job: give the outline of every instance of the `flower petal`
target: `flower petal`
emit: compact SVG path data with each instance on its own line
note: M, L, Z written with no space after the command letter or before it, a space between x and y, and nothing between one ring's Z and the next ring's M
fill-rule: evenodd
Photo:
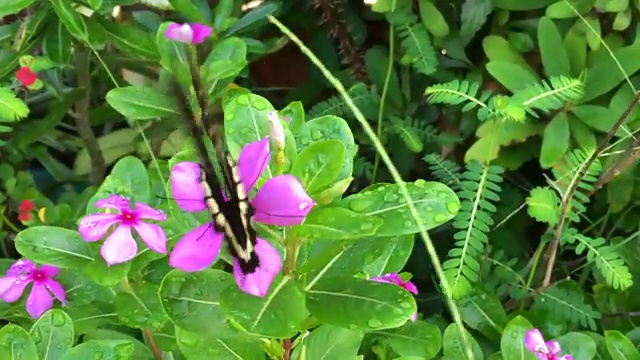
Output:
M568 355L564 355L559 358L559 360L573 360L573 359L572 355L566 354Z
M546 346L543 335L538 329L535 328L528 331L525 335L524 343L528 350L535 353L537 352L546 351Z
M289 175L281 175L269 179L260 189L253 200L251 202L256 211L255 221L278 226L290 226L300 224L311 210L315 203L309 196L296 177Z
M167 217L166 213L164 211L155 209L150 206L146 204L141 202L137 202L136 205L135 212L139 218L144 219L148 219L158 221L165 221Z
M413 314L410 319L413 323L414 322L417 320L418 316L418 312L417 312Z
M7 271L6 276L17 276L30 273L38 269L34 262L28 259L20 259L13 263Z
M407 282L401 284L401 286L414 295L416 295L418 294L418 290L416 286L411 281L407 281Z
M113 194L108 197L104 199L98 200L95 205L96 207L101 208L108 208L120 210L126 209L130 209L130 199L117 194Z
M556 341L549 341L545 343L545 344L548 350L549 354L556 355L560 354L561 350L560 344Z
M49 291L60 301L63 305L66 304L66 293L64 289L60 283L54 280L48 279L44 281L44 283Z
M37 319L45 312L53 307L53 299L51 295L48 291L46 287L43 283L34 283L32 290L28 298L27 297L26 308L27 312L35 319Z
M166 252L167 239L164 231L159 225L147 223L140 221L133 226L147 246L153 251L161 254L165 254Z
M19 277L9 276L0 278L0 298L8 303L14 302L22 296L25 289L27 285L33 281L31 277Z
M192 36L192 44L199 44L201 43L213 33L213 29L210 27L206 25L198 23L193 23L191 24Z
M58 275L59 271L59 268L54 266L46 265L42 265L41 270L41 272L45 274L47 278L52 278Z
M78 230L81 236L87 241L96 241L104 237L109 230L111 226L119 222L120 214L107 214L98 213L94 214L88 214L82 219L78 226Z
M132 259L137 253L137 246L136 242L132 236L130 226L120 225L109 235L103 244L100 251L103 258L107 264L112 265L126 262Z
M191 43L193 38L193 32L191 26L188 24L183 24L171 23L167 28L165 32L165 36L166 38L178 41L185 43Z
M247 144L242 150L238 158L238 167L241 179L247 193L250 193L252 189L262 173L265 171L270 161L271 156L269 142L269 138L265 137L264 139Z
M177 243L170 255L169 265L176 268L189 272L199 271L207 268L212 265L219 253L223 240L223 234L214 231L211 223L207 223L196 228L186 233Z
M270 286L274 278L282 270L282 260L280 254L276 248L272 246L269 242L261 238L257 238L255 249L257 255L260 263L258 267L253 273L247 274L243 273L237 260L233 259L233 270L237 285L243 291L254 296L263 297L267 294Z
M397 285L401 286L403 282L402 281L402 280L398 274L394 272L395 273L390 273L382 275L378 277L375 277L371 278L372 281L388 283Z
M201 169L199 164L194 162L180 162L173 167L170 174L172 194L178 206L182 209L188 212L198 212L206 209L204 198L205 192L200 180L201 176Z

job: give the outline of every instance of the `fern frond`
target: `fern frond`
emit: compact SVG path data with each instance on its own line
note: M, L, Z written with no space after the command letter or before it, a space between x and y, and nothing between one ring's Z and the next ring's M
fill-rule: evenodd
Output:
M584 328L587 327L595 331L597 327L595 320L600 319L601 315L598 311L594 310L592 306L585 302L582 292L574 282L567 281L550 288L534 297L534 303L531 310L546 311L551 317L556 317L565 321L573 327L580 326Z
M584 95L584 85L582 81L564 76L557 76L549 79L538 84L534 84L523 89L515 93L512 97L514 101L524 106L532 116L538 117L536 113L530 110L538 110L544 113L560 109L567 104L578 101Z
M422 24L414 14L410 13L410 9L400 9L391 13L387 13L387 19L392 26L396 29L401 41L402 46L405 52L405 57L416 71L425 75L429 75L436 71L438 64L436 53L432 45L429 33L425 25Z
M564 159L552 168L552 172L556 180L556 184L563 194L571 187L574 182L578 181L580 170L586 163L590 157L591 153L582 149L575 149L566 155ZM578 215L586 211L585 205L590 201L587 193L594 191L593 183L594 185L603 169L597 158L589 167L582 178L577 185L576 189L570 202L570 206L567 211L569 219L575 222L579 221Z
M576 254L580 255L587 249L586 259L590 263L595 263L595 267L599 270L606 283L615 290L625 290L633 285L632 275L624 261L613 247L605 244L605 238L591 238L583 235L576 232L575 236L562 238L568 243L577 243L575 250Z
M499 297L506 296L512 286L510 293L511 297L517 299L526 296L527 292L524 288L526 284L525 278L515 268L518 264L518 258L513 258L507 259L502 250L497 250L492 256L484 259L488 266L483 266L483 272L481 277L483 286L488 289L493 291ZM514 284L519 284L520 286L513 287Z
M23 118L27 117L29 113L29 108L22 100L17 97L13 93L10 88L0 88L0 122L9 123L16 122Z
M485 109L487 106L486 102L492 93L488 91L479 94L480 85L477 83L464 80L463 81L455 80L449 82L437 84L427 87L424 94L425 94L427 102L434 104L457 105L463 103L467 103L462 109L463 112L469 111L477 106Z
M454 233L455 247L448 252L449 259L443 263L443 268L448 281L452 288L452 295L455 299L468 295L472 289L472 284L477 282L480 269L479 261L488 238L487 234L494 222L491 216L497 210L493 202L499 201L500 186L497 184L503 181L501 174L504 170L497 166L487 166L477 161L473 161L467 164L467 168L462 177L461 189L458 193L461 203L461 208L452 225L461 231Z
M360 156L358 156L354 159L353 172L356 177L363 177L367 179L367 180L371 180L373 174L373 170L374 166L372 162L365 158Z
M366 118L375 118L377 115L380 97L371 89L362 83L356 83L348 89L348 93L356 106L362 111ZM351 111L345 103L341 95L335 95L324 101L318 103L312 107L307 115L309 119L320 117L326 115L333 115L343 117L353 117Z
M429 165L429 169L434 176L441 182L452 188L454 190L460 190L462 185L461 176L461 167L456 163L447 159L443 159L440 155L433 153L424 155L423 160Z

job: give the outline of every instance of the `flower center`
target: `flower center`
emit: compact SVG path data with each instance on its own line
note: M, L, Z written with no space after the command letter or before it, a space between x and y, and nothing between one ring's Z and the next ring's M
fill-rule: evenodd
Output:
M121 221L123 224L130 225L136 222L136 215L133 211L129 210L122 210L121 215Z
M42 270L34 270L31 275L32 279L36 282L40 281L44 281L47 277Z

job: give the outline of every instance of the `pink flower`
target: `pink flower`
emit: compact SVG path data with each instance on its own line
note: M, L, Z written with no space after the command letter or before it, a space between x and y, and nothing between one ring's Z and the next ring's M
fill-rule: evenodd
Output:
M300 224L315 204L306 192L301 183L293 175L279 175L267 180L251 200L251 204L255 210L254 221L279 226L288 226ZM170 256L170 265L188 272L199 271L209 267L217 257L225 235L214 230L212 223L207 223L188 232L177 243ZM282 261L279 253L267 240L257 237L255 246L255 250L260 264L253 273L244 273L237 259L233 259L233 270L236 281L240 289L255 296L263 297L267 293L271 283L282 267ZM170 177L173 195L179 207L188 212L206 211L204 190L200 182L200 164L193 162L180 162L172 168ZM247 193L250 193L261 174L265 171L270 161L269 139L265 138L245 146L240 154L238 162L239 173Z
M30 316L37 319L45 312L53 307L53 301L52 294L64 305L66 301L66 297L64 289L58 282L53 279L60 270L56 267L44 265L40 269L30 260L26 259L22 259L15 262L8 270L5 277L0 277L0 298L7 303L11 303L16 301L21 298L27 285L33 283L31 291L26 302L26 309Z
M166 253L166 235L160 226L141 221L147 219L158 221L166 221L166 215L163 211L154 209L146 204L139 202L132 209L130 205L130 200L119 195L111 195L111 197L97 201L95 207L115 209L118 213L98 213L86 215L79 224L78 231L86 241L96 241L104 237L113 225L119 224L106 239L101 248L101 254L105 261L110 265L126 262L132 259L137 253L137 244L131 233L131 228L134 228L141 238L152 251L162 254Z
M201 44L205 39L211 35L213 31L211 27L198 23L189 24L187 23L183 24L171 23L167 28L165 34L166 38L189 44Z
M572 355L567 355L559 356L561 349L559 343L555 341L550 341L546 342L542 334L539 330L534 328L528 331L525 335L524 343L528 350L534 353L539 360L573 360Z
M405 289L414 295L417 295L418 293L417 287L410 281L404 282L400 276L396 273L388 273L390 274L385 274L381 276L371 278L372 281L394 284L399 286ZM411 320L413 321L417 321L418 312L412 315Z

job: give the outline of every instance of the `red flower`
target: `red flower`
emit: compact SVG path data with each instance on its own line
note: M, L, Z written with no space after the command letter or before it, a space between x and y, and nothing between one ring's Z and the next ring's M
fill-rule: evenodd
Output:
M31 211L35 209L35 206L31 200L23 200L20 204L18 208L19 211L22 212L27 212Z
M31 218L31 214L30 212L35 209L35 206L31 200L23 200L20 204L18 208L19 212L18 219L22 221L29 221Z
M23 85L28 86L32 85L37 79L37 74L32 71L29 67L21 67L16 73L16 77Z

